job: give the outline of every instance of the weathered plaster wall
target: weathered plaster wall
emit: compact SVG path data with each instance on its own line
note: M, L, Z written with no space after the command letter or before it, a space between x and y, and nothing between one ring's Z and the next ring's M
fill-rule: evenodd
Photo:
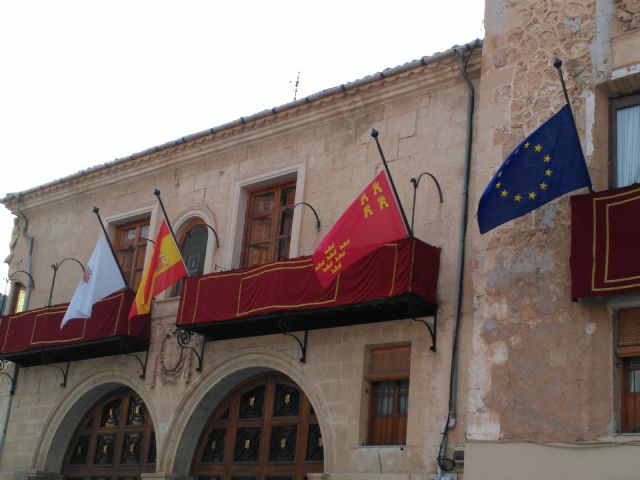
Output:
M130 385L149 402L157 434L160 472L187 475L194 444L216 401L242 379L270 367L288 374L304 388L316 408L325 440L325 470L338 480L348 474L374 478L394 474L394 478L421 478L434 471L440 432L446 417L456 261L466 122L466 91L454 57L448 57L372 84L236 128L110 167L106 175L95 171L60 188L53 186L27 195L22 204L29 221L29 230L36 240L33 269L37 287L32 296L30 308L46 305L51 274L50 264L70 255L86 261L100 232L91 208L97 204L104 219L121 219L125 213L152 212L151 231L158 227L160 215L152 191L158 186L170 217L175 220L194 208L209 211L222 242L208 266L234 267L235 246L240 242L233 219L243 219L238 191L247 181L294 169L304 176L298 180L300 198L316 207L322 221L322 231L316 233L314 216L299 207L295 212L293 234L297 239L298 254L310 254L341 212L382 167L376 146L369 134L376 127L405 207L411 205L413 190L409 179L427 170L437 177L443 187L444 202L440 205L434 185L423 178L416 199L416 236L443 248L439 286L438 354L429 351L430 338L424 325L407 320L310 332L307 364L299 365L296 343L281 335L208 343L206 349L203 373L195 373L194 356L173 373L178 356L172 332L177 306L176 300L160 299L154 308L147 380L137 380L139 367L133 358L121 356L72 363L67 390L60 388L56 371L46 367L23 368L14 400L5 447L0 452L1 477L8 478L17 470L59 471L62 452L75 424L67 418L80 419L94 398L92 384L100 391L116 384ZM367 402L363 370L366 345L411 341L412 349L407 446L401 449L361 447L365 433L361 417ZM52 303L68 301L79 277L72 264L59 271ZM26 259L25 242L21 239L14 248L11 269L17 269ZM479 48L468 66L473 78L478 80Z
M467 432L470 439L485 440L512 439L548 441L558 440L569 441L590 440L613 432L614 422L612 343L611 319L602 303L571 303L570 298L569 246L570 238L569 196L565 196L533 212L481 236L475 230L474 301L473 333L471 343L474 358L469 365L469 416ZM558 75L552 64L556 57L562 58L564 74L581 139L584 145L589 115L586 101L593 87L594 78L591 52L596 33L596 1L531 1L513 2L497 0L487 2L479 123L480 131L474 188L476 201L493 173L518 142L561 107L564 100ZM606 158L590 155L587 159L597 187L606 168Z

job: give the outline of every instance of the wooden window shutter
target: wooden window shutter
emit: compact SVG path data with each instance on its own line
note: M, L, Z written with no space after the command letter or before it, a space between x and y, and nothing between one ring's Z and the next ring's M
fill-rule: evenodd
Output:
M640 307L624 309L619 311L619 333L617 354L622 357L635 356L640 355Z
M384 347L374 347L370 348L369 365L367 372L366 379L371 382L379 381L403 379L409 378L411 345L409 344Z

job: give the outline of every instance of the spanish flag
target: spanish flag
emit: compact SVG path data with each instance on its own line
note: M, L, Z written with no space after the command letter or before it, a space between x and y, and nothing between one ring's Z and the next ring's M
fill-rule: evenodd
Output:
M129 319L135 316L149 313L152 298L174 284L188 273L173 236L170 231L167 222L163 220L155 241L152 255L145 267L137 293L129 314Z

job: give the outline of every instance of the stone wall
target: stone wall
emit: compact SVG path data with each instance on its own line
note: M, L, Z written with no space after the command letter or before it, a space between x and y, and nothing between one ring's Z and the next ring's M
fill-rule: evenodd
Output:
M0 452L2 478L11 478L16 471L59 473L64 452L78 420L101 395L119 385L127 385L139 393L148 405L157 434L158 472L187 476L200 430L218 401L238 383L268 369L285 373L302 387L318 414L325 445L325 470L335 478L356 473L371 478L393 473L397 479L434 471L440 431L446 418L457 251L448 245L457 245L466 127L466 90L454 55L449 55L343 92L139 157L120 162L24 194L19 203L8 199L11 209L22 211L29 221L28 233L35 238L33 273L38 288L31 293L30 309L47 304L52 263L70 255L86 262L100 231L91 209L95 204L108 225L116 224L128 216L146 212L151 214L151 232L158 228L161 216L152 190L158 187L175 228L195 210L206 214L220 236L220 249L214 249L205 270L236 267L243 218L242 197L244 186L275 176L297 174L297 196L317 208L323 229L316 233L314 216L302 209L295 209L292 255L310 254L338 216L383 166L370 132L376 128L405 207L410 207L414 196L410 178L429 170L443 186L444 202L440 205L434 185L423 179L417 194L415 236L443 248L439 284L438 353L430 352L430 338L424 325L407 320L310 332L306 364L298 363L298 346L290 337L275 335L206 343L203 372L195 372L195 357L189 353L181 367L173 331L178 301L162 294L154 305L147 378L138 378L140 368L136 360L126 355L71 363L67 388L61 388L56 370L43 366L22 369L11 409L5 445ZM407 444L403 449L362 447L366 429L362 420L367 401L363 372L366 346L395 342L411 342L411 374ZM67 264L58 274L52 303L68 301L80 274ZM11 270L22 269L28 260L27 241L20 235L12 251ZM468 65L472 78L478 79L480 51L478 47Z
M570 237L569 198L565 196L482 236L474 234L474 315L471 348L476 358L469 366L470 397L468 433L472 439L578 440L595 438L610 431L613 412L612 405L611 322L604 308L570 302L569 242ZM519 141L541 124L564 104L561 86L553 61L557 57L563 59L563 71L581 139L585 136L585 96L592 83L590 49L595 37L595 2L529 1L515 3L493 1L487 3L486 23L479 123L484 134L480 136L474 191L478 198L492 174ZM596 168L601 160L589 156L588 164Z

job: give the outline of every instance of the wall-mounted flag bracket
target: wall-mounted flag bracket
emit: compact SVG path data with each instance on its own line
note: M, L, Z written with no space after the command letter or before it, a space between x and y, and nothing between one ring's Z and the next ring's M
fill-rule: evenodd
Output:
M429 349L434 352L437 352L436 344L437 336L437 310L433 316L433 321L430 325L425 319L412 317L410 318L414 321L423 324L427 328L432 340L432 344Z
M440 203L443 203L443 197L441 188L439 183L435 176L428 172L422 172L419 176L411 178L411 182L413 185L414 190L413 195L412 213L411 226L412 231L414 227L415 211L416 197L418 187L422 176L427 175L432 178L438 190L439 198Z
M51 284L49 297L47 307L51 306L52 297L56 279L57 271L65 261L70 260L74 261L79 264L82 269L83 275L85 274L85 267L80 261L75 258L71 257L66 257L58 262L51 265L51 267L54 271Z
M299 205L305 205L311 209L315 217L316 221L316 228L319 233L321 227L321 223L318 215L317 212L313 206L306 202L302 201L301 201L286 209L286 210L290 210L293 212L294 209Z
M179 364L173 369L177 369L181 363L183 358L182 353L186 350L191 350L196 356L198 361L198 365L196 369L197 373L202 371L203 358L205 346L207 341L207 337L203 335L203 341L199 352L194 348L188 345L195 336L194 333L177 327L174 331L178 345L181 349L181 358Z
M4 370L8 369L7 368L9 362L6 360L0 359L0 375L4 375L8 377L11 384L10 395L14 394L17 382L19 370L19 365L16 364L13 376Z
M148 348L146 351L144 363L135 353L123 353L136 359L140 365L142 372L140 376L138 377L141 379L145 379L146 377L146 371L148 359L149 351Z
M67 361L65 369L56 364L46 364L43 366L49 367L56 368L60 370L62 374L63 378L63 380L60 384L61 387L65 387L66 389L67 383L68 375L70 364L71 363ZM43 353L43 357L44 359L44 355Z
M299 359L300 363L306 363L306 356L308 336L308 330L305 330L303 340L300 340L297 335L293 334L289 328L287 327L285 319L281 318L279 321L279 327L282 334L286 336L292 337L298 344L300 348L301 352L301 356Z

